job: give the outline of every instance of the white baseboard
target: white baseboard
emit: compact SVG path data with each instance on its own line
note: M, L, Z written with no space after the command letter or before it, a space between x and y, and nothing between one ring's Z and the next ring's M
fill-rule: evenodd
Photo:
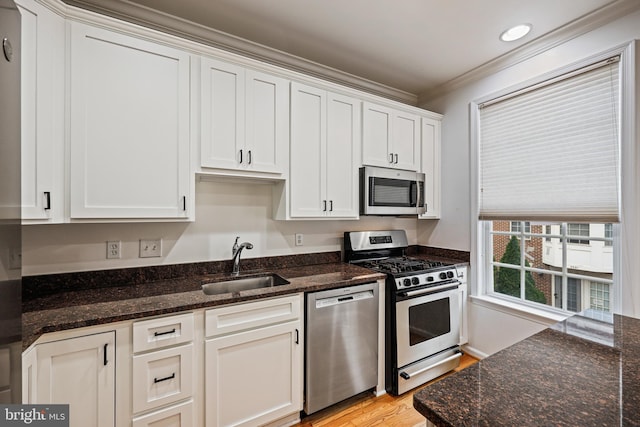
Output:
M489 356L489 355L475 348L468 345L464 345L462 348L463 351L468 354L480 360L485 358Z

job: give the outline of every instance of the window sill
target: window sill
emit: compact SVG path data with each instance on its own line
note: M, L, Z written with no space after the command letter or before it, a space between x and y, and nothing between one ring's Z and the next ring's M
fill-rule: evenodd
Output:
M570 314L559 313L556 311L548 310L532 307L503 299L498 297L487 295L470 295L471 302L480 306L495 310L548 326L564 320L572 315Z

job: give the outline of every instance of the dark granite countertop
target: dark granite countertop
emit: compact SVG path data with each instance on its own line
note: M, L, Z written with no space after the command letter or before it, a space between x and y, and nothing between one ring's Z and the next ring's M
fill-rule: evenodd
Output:
M203 283L227 280L234 277L227 273L189 275L182 278L174 278L134 284L123 284L119 286L78 286L79 290L67 289L57 292L47 291L48 284L39 285L45 295L39 297L35 295L23 302L22 330L24 350L37 340L40 335L46 333L184 311L303 292L308 292L372 282L386 276L367 269L339 262L274 269L243 271L241 276L248 276L270 272L276 273L290 281L291 284L218 295L205 295L200 288Z
M591 312L574 316L480 361L469 367L422 389L414 394L414 407L432 423L439 426L640 426L640 319L615 315L596 320Z

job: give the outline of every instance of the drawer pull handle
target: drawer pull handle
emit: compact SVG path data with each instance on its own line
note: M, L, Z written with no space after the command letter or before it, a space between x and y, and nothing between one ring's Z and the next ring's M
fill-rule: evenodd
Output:
M154 384L160 383L161 382L170 380L175 378L177 374L173 373L171 375L163 378L154 378Z
M154 336L156 337L165 335L172 334L176 332L176 330L174 327L172 330L163 332L154 332Z

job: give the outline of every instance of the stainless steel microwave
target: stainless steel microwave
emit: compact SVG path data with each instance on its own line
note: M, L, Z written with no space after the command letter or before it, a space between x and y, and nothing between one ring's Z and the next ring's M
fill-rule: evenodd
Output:
M425 174L412 171L367 166L360 168L360 215L418 215L426 212L425 201Z

